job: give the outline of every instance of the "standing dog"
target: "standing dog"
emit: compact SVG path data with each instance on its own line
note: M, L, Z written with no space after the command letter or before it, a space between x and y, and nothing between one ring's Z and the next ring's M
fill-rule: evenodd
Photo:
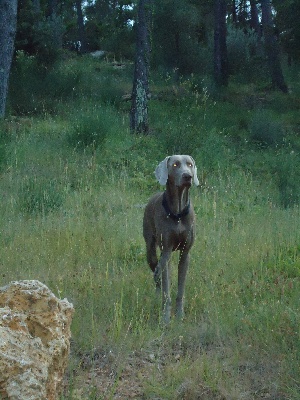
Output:
M161 292L161 282L162 280L162 287L163 317L166 324L170 321L171 313L170 282L170 268L169 263L172 251L180 250L180 257L178 267L178 291L176 301L176 315L181 319L184 315L183 302L186 274L188 269L189 259L189 252L194 242L195 222L195 216L193 207L190 201L189 190L193 183L198 187L197 169L193 158L187 155L173 155L164 159L157 167L155 171L155 175L159 183L166 186L165 192L155 194L149 201L145 210L143 224L143 233L146 244L147 258L148 263L154 275L157 291ZM161 252L161 256L158 261L156 251L157 246Z

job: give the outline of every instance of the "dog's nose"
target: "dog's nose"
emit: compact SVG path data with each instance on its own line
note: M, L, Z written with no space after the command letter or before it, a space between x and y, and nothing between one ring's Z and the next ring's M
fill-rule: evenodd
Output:
M192 175L188 173L183 173L182 177L184 181L189 182L191 181L192 177Z

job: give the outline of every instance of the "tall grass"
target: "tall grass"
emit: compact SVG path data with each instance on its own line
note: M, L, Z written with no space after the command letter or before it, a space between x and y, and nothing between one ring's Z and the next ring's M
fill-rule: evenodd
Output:
M60 298L68 297L76 309L72 326L72 350L69 372L69 384L62 399L89 399L112 398L116 392L129 399L122 376L129 374L140 391L136 398L189 399L199 398L214 399L268 398L297 399L299 388L300 334L299 330L300 224L298 201L296 197L286 206L282 207L279 172L274 173L274 165L265 162L278 158L278 149L259 149L246 141L240 153L241 143L235 148L233 138L244 112L240 110L232 121L226 111L234 109L231 103L217 103L196 99L195 93L183 100L177 98L160 105L156 99L153 104L153 135L143 138L129 134L126 116L119 105L76 99L59 106L59 115L55 117L48 114L30 119L21 118L8 124L11 134L10 141L5 141L5 165L1 177L0 229L1 285L20 279L40 279ZM197 236L192 252L186 291L186 317L182 323L173 319L167 330L160 325L160 299L156 298L152 275L146 263L142 229L143 207L150 195L159 188L152 175L157 163L172 151L191 152L199 167L200 188L193 188L191 192L197 217ZM176 269L173 273L172 299L176 291ZM105 377L111 384L107 390L102 388ZM178 255L174 254L173 261L175 266ZM282 158L288 149L282 148ZM225 129L221 129L223 115ZM290 159L290 167L297 165ZM174 109L181 111L173 116ZM79 136L82 144L77 146Z

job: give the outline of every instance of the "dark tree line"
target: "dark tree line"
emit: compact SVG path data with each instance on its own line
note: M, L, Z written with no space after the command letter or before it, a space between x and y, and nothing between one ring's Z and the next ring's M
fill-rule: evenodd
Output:
M210 4L214 10L213 15L214 48L213 57L213 75L217 86L227 86L229 78L229 70L227 48L227 16L231 14L233 23L236 27L239 25L245 29L248 28L256 32L258 43L264 38L264 46L270 75L273 87L281 90L286 94L288 90L282 72L280 60L280 50L278 41L275 34L270 0L260 0L261 12L261 24L259 23L258 4L255 0L251 0L249 4L245 1L239 1L215 0ZM130 117L130 126L132 131L147 133L148 129L148 108L147 99L149 92L148 82L149 50L149 15L147 18L145 13L147 0L139 0L137 32L137 52L135 62L135 70L133 83L132 102ZM173 65L177 73L180 69L180 51L182 39L184 35L182 30L175 24L177 28L173 29L173 35L169 32L168 38L169 40L173 37L173 44L174 52ZM183 20L174 12L177 10L173 9L174 15L178 20ZM193 23L195 28L200 26L199 21Z
M300 0L260 0L166 0L162 2L158 0L96 0L92 1L74 0L1 0L0 26L1 32L0 61L2 68L0 100L3 108L5 104L8 79L4 76L10 67L14 34L16 30L15 50L21 50L30 55L34 55L41 63L51 66L60 58L63 49L76 50L79 54L100 49L110 51L118 57L135 58L135 75L132 96L131 126L133 130L147 131L147 99L149 95L148 79L149 69L161 66L167 70L173 71L174 81L184 74L197 73L213 74L217 85L227 85L232 73L232 50L228 57L228 36L236 29L246 37L253 31L257 36L257 45L268 66L269 78L275 88L287 93L287 88L280 65L280 53L282 49L288 56L289 63L298 61L300 57ZM145 123L135 116L133 111L143 102ZM15 25L15 15L16 6L18 13L17 25ZM144 100L140 99L142 81Z

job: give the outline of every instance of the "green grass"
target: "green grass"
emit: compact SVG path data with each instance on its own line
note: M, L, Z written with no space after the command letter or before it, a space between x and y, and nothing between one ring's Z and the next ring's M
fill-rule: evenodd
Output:
M299 145L295 126L291 126L291 110L281 118L292 139L288 146L262 148L249 141L250 133L248 127L256 111L236 106L237 94L229 89L226 100L213 100L202 91L200 98L185 89L183 95L176 93L151 103L152 135L143 138L129 134L127 113L129 104L108 101L90 93L86 78L75 88L85 95L83 100L76 98L65 99L57 106L58 114L52 117L48 111L33 117L17 117L7 121L3 128L5 158L1 164L0 245L1 271L1 286L18 279L40 279L60 298L66 298L74 304L75 313L72 325L72 349L68 372L68 384L61 399L112 399L115 392L124 398L175 399L254 399L263 398L298 399L299 388L300 334L299 328L300 288L300 223L297 172L283 172L297 170L296 158L287 158L292 154L298 155ZM154 178L153 172L158 162L172 151L192 154L198 165L201 187L191 189L197 218L197 236L192 252L186 290L186 317L183 323L173 320L167 329L160 325L161 310L160 299L156 298L151 272L146 263L142 229L143 207L150 195L160 189ZM91 77L99 68L110 83L116 76L125 92L129 85L129 74L112 71L108 64L99 65L90 61L87 70ZM179 257L174 254L172 300L176 291L176 261ZM283 190L292 191L292 201L282 200ZM282 180L288 189L280 189ZM77 137L83 138L79 147Z

